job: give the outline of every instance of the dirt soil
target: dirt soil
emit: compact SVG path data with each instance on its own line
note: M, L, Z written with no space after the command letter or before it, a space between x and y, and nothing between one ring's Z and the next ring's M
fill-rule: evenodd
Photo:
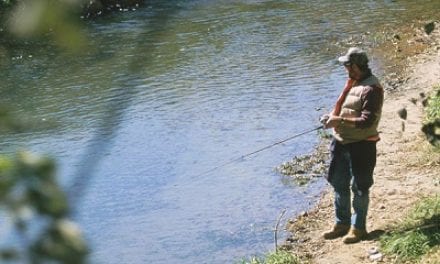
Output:
M375 171L375 182L370 192L370 208L367 222L368 240L350 245L343 244L342 239L324 240L321 235L325 231L331 228L334 223L333 193L329 185L325 191L315 208L288 222L287 227L291 234L283 246L298 255L307 263L343 264L380 262L385 263L397 263L392 256L385 256L379 260L374 261L369 258L368 250L379 247L378 239L384 232L393 231L393 225L405 216L411 208L420 198L440 194L440 153L432 153L427 155L425 151L430 147L421 131L421 124L423 120L423 109L422 102L435 86L440 84L440 23L435 23L435 30L428 35L423 29L422 24L402 29L401 34L392 41L385 43L372 54L373 57L381 54L390 58L389 62L393 72L375 72L379 76L386 76L381 80L385 87L385 99L380 127L381 140L378 144L378 161ZM438 246L420 263L440 263L440 246ZM407 117L404 121L398 114L398 110L406 108ZM393 71L397 68L401 69L400 73Z

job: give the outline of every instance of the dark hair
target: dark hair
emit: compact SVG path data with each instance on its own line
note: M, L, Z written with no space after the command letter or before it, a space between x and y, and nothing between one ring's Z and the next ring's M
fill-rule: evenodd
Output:
M371 69L370 69L368 64L359 64L353 63L357 65L362 72L371 72Z

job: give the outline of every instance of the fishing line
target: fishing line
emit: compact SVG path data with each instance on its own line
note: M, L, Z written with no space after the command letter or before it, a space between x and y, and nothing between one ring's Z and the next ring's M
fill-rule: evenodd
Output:
M222 167L224 167L233 163L244 159L245 158L258 153L262 151L266 150L275 146L283 143L298 137L318 130L323 128L324 127L322 124L321 126L308 130L301 132L290 137L274 143L247 154L241 156L237 158L232 159L229 161L217 166L197 175L198 176L209 173Z

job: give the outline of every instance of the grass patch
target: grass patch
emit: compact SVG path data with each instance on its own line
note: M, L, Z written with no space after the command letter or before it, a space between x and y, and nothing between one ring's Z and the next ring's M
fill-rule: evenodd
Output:
M423 124L422 130L425 134L429 142L434 146L440 150L440 83L433 88L433 95L427 98L427 100L422 103L426 106L425 111L425 118Z
M434 87L433 91L434 91L432 96L430 96L427 100L427 106L425 110L425 118L424 123L434 122L435 120L440 118L440 84L439 84Z
M409 214L406 219L399 223L395 230L381 237L380 244L384 253L395 255L398 260L415 262L435 247L440 245L440 195L435 196L430 198L424 199L417 204Z
M412 153L412 155L407 157L406 163L404 165L408 167L416 167L420 166L427 167L433 167L440 166L440 149L432 145L425 139L416 139L413 145L405 146L400 150L408 153Z
M286 251L281 250L281 251L276 252L272 252L263 257L253 257L247 260L246 259L242 260L236 263L239 264L301 264L300 259L296 256Z

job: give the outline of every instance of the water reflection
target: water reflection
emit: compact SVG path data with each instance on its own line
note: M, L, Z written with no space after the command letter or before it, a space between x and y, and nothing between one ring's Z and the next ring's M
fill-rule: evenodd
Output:
M78 58L66 58L49 47L24 49L22 58L1 71L1 98L15 107L17 112L30 115L37 120L52 120L60 125L42 133L11 135L3 138L2 146L23 146L59 157L60 172L67 187L76 186L71 196L78 201L78 216L94 246L93 260L99 263L229 263L240 257L272 249L272 226L281 209L287 207L291 215L310 207L324 182L318 181L308 188L293 188L284 184L273 168L293 156L311 151L318 140L315 133L205 175L201 173L224 162L315 126L320 112L330 108L344 80L344 73L333 61L345 48L337 44L345 38L399 23L413 14L412 10L428 13L438 9L438 1L424 1L424 5L409 1L153 1L151 5L132 13L117 14L88 23L92 47L88 55Z

